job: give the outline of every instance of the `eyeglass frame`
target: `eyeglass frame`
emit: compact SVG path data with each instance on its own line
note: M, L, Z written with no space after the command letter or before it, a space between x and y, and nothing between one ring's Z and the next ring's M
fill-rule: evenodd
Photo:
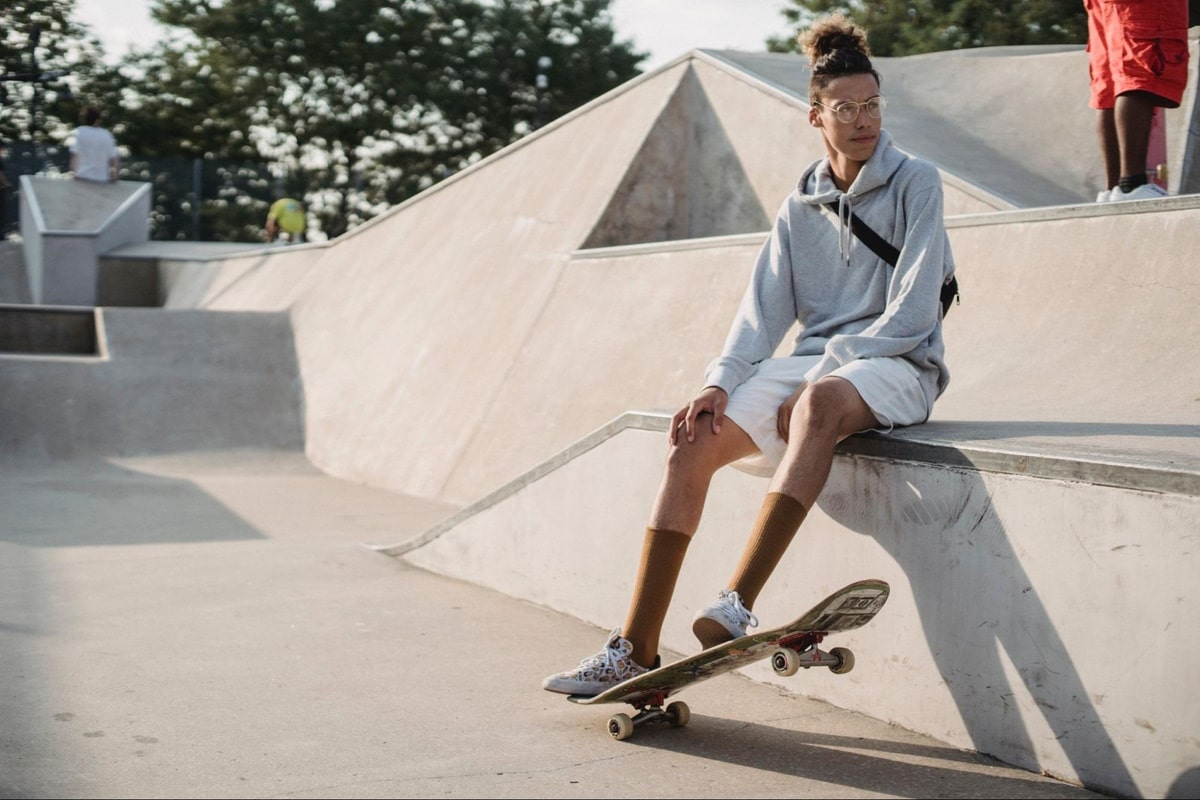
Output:
M887 99L880 94L868 100L863 102L849 101L841 101L836 107L825 104L815 100L811 101L813 105L832 111L837 119L844 124L848 124L857 121L864 108L871 119L881 119L887 107ZM854 115L847 119L843 119L842 110L850 106L854 106ZM878 115L872 114L869 107L873 103L878 103Z

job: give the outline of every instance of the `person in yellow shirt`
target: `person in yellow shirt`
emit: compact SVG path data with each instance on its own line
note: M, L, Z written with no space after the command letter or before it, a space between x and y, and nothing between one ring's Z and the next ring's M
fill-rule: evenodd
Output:
M281 233L287 234L289 242L303 241L304 233L307 226L306 216L303 207L297 200L290 198L279 198L270 207L266 223L267 240L271 242L275 241Z

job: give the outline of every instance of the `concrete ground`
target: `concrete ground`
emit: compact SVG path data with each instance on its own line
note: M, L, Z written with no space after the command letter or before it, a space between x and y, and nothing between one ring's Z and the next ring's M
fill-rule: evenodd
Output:
M295 454L231 453L119 460L0 463L0 797L608 797L612 796L979 797L1092 797L1096 795L822 703L788 695L736 675L716 679L684 692L694 717L687 729L644 728L629 742L613 742L604 731L611 707L581 708L540 690L540 679L594 651L606 632L577 620L421 570L359 546L360 542L408 538L454 510L450 507L332 479Z

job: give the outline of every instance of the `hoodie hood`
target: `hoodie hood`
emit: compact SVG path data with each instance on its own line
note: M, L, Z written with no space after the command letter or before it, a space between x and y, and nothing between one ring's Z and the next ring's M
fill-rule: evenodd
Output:
M819 207L836 201L839 223L839 250L843 263L849 264L850 249L853 245L850 223L854 203L871 192L885 186L896 171L901 167L908 157L894 147L892 137L888 131L881 129L879 139L871 156L865 163L847 192L842 192L834 182L828 156L809 166L801 176L797 188L800 201Z

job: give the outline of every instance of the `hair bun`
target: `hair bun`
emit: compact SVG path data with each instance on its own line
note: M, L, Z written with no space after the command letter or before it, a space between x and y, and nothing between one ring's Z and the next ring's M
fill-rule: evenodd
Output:
M870 53L866 32L838 12L816 22L799 37L799 43L808 54L814 75L837 75L871 70Z

